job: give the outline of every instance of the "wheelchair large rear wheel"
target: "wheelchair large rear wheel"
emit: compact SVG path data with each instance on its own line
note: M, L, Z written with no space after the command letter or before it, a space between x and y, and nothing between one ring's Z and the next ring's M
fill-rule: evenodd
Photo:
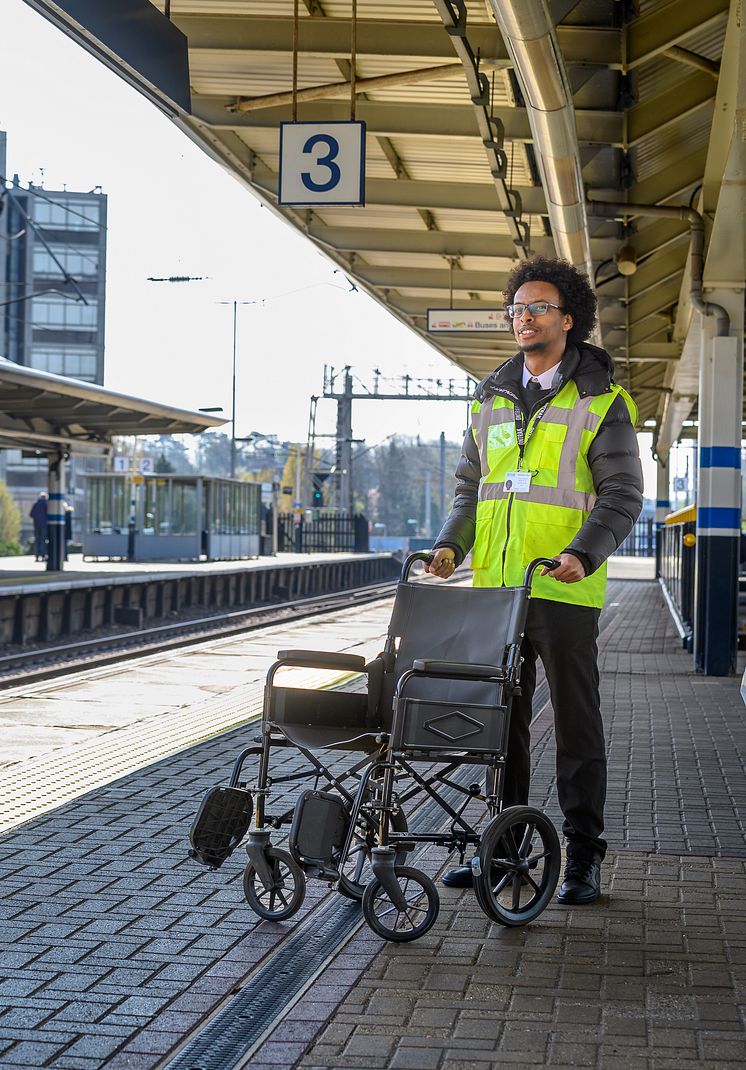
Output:
M288 852L274 847L270 847L264 852L273 877L272 888L266 889L251 860L244 869L244 890L246 901L255 913L262 918L275 921L286 920L294 915L303 903L306 887L304 873Z
M406 904L404 910L395 906L383 886L377 878L367 885L362 901L363 914L370 928L384 939L394 942L408 942L423 936L432 926L437 918L439 910L439 899L436 887L427 875L415 868L396 865L394 872Z
M558 881L561 859L559 839L552 823L542 811L526 806L514 806L502 811L487 826L481 838L479 856L481 874L474 876L474 890L479 904L486 915L506 926L521 926L533 920L541 914L551 899Z
M366 887L373 877L370 865L371 849L377 845L378 837L366 824L362 822L356 827L351 847L337 883L337 890L346 897L358 901L362 900ZM391 815L390 824L391 830L399 833L408 832L407 816L400 810ZM396 854L396 865L403 865L409 852L401 847Z

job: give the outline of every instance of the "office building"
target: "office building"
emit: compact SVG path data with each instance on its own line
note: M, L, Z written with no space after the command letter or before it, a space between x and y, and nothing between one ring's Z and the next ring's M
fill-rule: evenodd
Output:
M107 198L98 187L88 192L49 189L31 184L23 186L16 175L8 180L6 135L0 130L0 349L0 355L27 367L101 384L104 378L104 350ZM22 512L25 531L29 526L29 508L46 482L46 461L14 451L0 451L0 476L5 479ZM76 499L74 468L71 474L70 499Z

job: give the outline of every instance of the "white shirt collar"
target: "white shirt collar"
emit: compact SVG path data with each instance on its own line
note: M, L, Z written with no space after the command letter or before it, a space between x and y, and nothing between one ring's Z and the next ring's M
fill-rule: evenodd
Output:
M542 389L546 390L550 388L555 374L561 362L559 362L537 377ZM525 388L532 376L524 362L522 384Z

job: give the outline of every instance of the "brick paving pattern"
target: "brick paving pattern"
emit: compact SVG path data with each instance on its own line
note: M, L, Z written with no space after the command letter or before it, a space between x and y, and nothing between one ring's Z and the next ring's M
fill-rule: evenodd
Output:
M484 918L471 893L442 892L441 913L434 929L415 945L386 946L300 1063L304 1070L403 1068L411 1070L467 1070L491 1067L601 1067L605 1070L660 1070L690 1066L729 1070L744 1066L746 1054L743 1014L743 984L746 979L746 866L742 860L661 857L632 852L610 856L604 868L606 895L597 907L571 910L554 905L526 929L503 929Z
M744 720L737 681L696 678L668 620L655 583L612 583L602 636L603 691L610 745L609 843L602 902L591 908L568 910L554 905L526 929L503 929L484 918L471 894L442 890L441 914L432 932L413 945L386 946L363 927L250 1061L252 1070L268 1067L436 1067L441 1070L490 1065L628 1067L655 1070L687 1064L727 1069L746 1063L743 991L746 982ZM221 778L246 734L244 730L223 735L109 785L3 836L0 1066L69 1070L150 1070L283 938L288 926L260 923L242 901L240 852L214 875L185 859L185 835L201 791ZM534 804L545 806L555 821L551 711L534 724ZM312 881L303 913L314 908L327 886Z

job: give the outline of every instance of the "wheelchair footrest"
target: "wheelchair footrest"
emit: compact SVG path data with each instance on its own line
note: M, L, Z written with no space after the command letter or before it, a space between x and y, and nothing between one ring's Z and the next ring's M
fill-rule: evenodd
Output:
M253 815L253 800L250 792L242 788L217 786L209 790L204 797L189 833L190 846L189 857L214 870L218 869L237 847L247 832Z
M346 840L350 816L344 800L338 795L320 790L309 789L302 792L297 801L288 840L288 847L293 858L304 867L317 867L324 871L335 871L336 861Z

